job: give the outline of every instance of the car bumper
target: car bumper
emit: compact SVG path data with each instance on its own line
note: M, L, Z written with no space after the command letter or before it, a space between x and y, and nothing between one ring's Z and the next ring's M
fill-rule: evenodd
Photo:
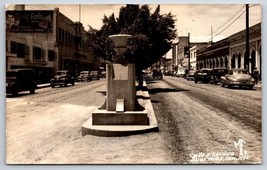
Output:
M64 80L54 80L49 83L52 85L63 85L67 82Z
M248 82L242 81L244 82L240 81L242 82L238 81L233 81L229 82L230 85L234 85L247 86L254 86L255 84L255 82Z

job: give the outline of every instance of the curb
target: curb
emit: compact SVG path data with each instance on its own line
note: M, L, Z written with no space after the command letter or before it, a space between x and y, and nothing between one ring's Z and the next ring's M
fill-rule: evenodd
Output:
M38 86L37 84L37 89L45 88L50 87L51 87L50 84L39 84Z

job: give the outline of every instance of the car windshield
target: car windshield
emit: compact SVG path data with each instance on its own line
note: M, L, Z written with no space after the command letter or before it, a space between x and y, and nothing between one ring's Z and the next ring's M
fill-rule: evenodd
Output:
M196 71L189 71L190 76L191 75L195 74Z
M60 71L62 72L57 72L56 75L65 75L67 73L65 72Z
M18 75L17 72L11 71L7 71L6 73L6 77L16 77Z
M249 73L245 70L237 70L233 71L233 74L247 74Z
M232 75L239 74L247 74L249 73L245 70L232 70L234 71L230 71L231 76Z
M81 72L80 75L86 75L90 72L86 72L85 70L85 72Z
M206 73L207 73L211 70L201 70L201 72Z

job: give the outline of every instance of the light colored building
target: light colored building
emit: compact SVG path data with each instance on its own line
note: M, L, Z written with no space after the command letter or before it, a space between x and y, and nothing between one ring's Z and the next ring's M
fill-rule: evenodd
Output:
M6 13L6 69L23 68L31 68L35 70L38 76L38 83L48 82L57 70L67 69L68 70L75 74L80 71L93 69L95 67L94 62L95 60L92 52L91 52L86 48L85 43L88 38L84 29L81 23L72 21L60 12L58 8L51 10L24 10L25 6L16 6L16 10L8 11Z
M249 54L247 59L246 56L246 30L241 31L226 38L220 41L214 43L209 46L197 50L197 68L199 69L205 67L212 68L216 67L239 68L243 68L247 69L251 74L254 67L257 67L261 76L262 70L261 37L261 22L249 28Z

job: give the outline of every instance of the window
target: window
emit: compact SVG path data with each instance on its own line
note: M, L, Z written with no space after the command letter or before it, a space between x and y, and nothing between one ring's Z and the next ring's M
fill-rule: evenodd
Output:
M55 52L52 50L48 50L48 60L50 61L54 61L55 56Z
M62 29L61 34L61 41L64 42L65 38L65 33L64 29Z
M17 57L20 58L25 58L26 51L25 44L19 43L12 41L11 42L11 53L16 54L17 54Z
M17 43L13 41L11 41L11 53L15 53L16 55L17 51Z
M62 38L61 34L62 30L63 29L59 28L58 35L59 42L63 41L61 40Z
M17 43L17 57L20 58L25 58L25 45L20 43Z
M41 48L37 47L34 46L33 49L33 60L37 61L41 61L42 55L42 54L41 50L42 52Z

